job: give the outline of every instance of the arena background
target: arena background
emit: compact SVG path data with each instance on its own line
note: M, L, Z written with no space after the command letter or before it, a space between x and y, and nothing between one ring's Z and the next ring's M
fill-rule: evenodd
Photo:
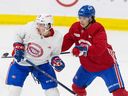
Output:
M106 29L115 30L119 30L128 31L128 11L127 13L128 5L128 1L126 0L12 0L14 1L6 0L0 0L0 24L24 24L28 22L29 21L34 20L36 15L43 13L49 13L53 15L54 15L54 21L55 19L54 25L57 26L69 26L75 21L77 21L77 13L79 8L83 5L89 4L93 5L96 9L96 15L97 21L102 23L105 27Z

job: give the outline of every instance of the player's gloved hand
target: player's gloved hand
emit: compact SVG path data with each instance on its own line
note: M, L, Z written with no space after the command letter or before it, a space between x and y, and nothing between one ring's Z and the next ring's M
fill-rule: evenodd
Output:
M20 62L23 58L24 60L24 52L25 48L24 44L16 42L16 43L13 44L14 50L14 58L18 61L16 62Z
M81 42L80 44L75 46L72 50L72 54L77 57L82 56L87 56L88 49L90 45L90 43L86 41L85 42Z
M51 64L57 72L59 72L63 70L65 66L64 62L58 57L60 56L54 56L56 57L52 57L51 62Z

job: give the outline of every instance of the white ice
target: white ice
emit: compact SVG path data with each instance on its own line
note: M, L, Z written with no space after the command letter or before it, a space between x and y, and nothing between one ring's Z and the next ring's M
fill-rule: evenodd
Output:
M107 31L108 41L111 45L112 44L117 56L119 65L120 65L120 69L122 74L122 76L127 90L128 88L128 47L127 43L128 41L128 32L111 31ZM77 70L80 65L78 58L74 57L70 54L66 55L61 55L62 59L65 61L66 65L65 69L61 72L56 74L58 75L57 76L58 80L70 88L71 88L72 80ZM20 26L0 26L0 57L4 52L8 52L11 53L12 48L13 38L14 34L16 31ZM86 96L112 96L108 91L106 86L105 85L104 81L100 78L96 78L93 82L87 89L88 95ZM23 88L21 96L44 96L43 91L40 85L36 84L31 76L31 74L26 80ZM11 59L4 59L0 58L0 96L7 96L8 90L8 86L6 85L5 84L6 77L10 63L13 60ZM61 94L61 96L74 96L66 90L59 86L60 87L58 87ZM58 30L63 34L64 34L69 31L67 27L54 27Z

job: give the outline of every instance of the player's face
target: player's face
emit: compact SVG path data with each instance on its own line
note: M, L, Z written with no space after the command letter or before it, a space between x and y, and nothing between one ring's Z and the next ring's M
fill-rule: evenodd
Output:
M79 19L80 23L82 27L86 27L89 23L89 18L87 17L80 16Z
M49 30L50 26L49 25L41 24L37 24L37 28L39 33L43 35L45 37L47 37L49 34Z
M38 30L41 30L39 31L44 32L46 28L45 29L45 24L42 24L38 23L37 26Z

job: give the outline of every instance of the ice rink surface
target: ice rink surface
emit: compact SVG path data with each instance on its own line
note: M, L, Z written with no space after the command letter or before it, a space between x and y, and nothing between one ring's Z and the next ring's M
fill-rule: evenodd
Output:
M128 32L110 31L105 31L107 32L108 40L109 43L112 44L113 47L116 52L117 57L120 68L122 75L126 88L127 90L128 88L128 47ZM65 61L66 65L65 69L61 72L57 73L57 76L58 80L70 88L71 88L72 80L77 70L80 65L78 58L74 57L70 54L66 55L61 55L62 59ZM13 37L16 31L20 26L0 26L0 57L4 52L8 52L11 53L13 40ZM93 82L87 89L88 95L86 96L112 96L108 91L103 80L102 79L97 77ZM36 84L33 79L31 75L29 75L25 82L22 92L21 96L44 96L43 92L40 85ZM6 76L8 71L9 66L12 59L4 59L0 58L0 96L7 96L8 90L8 86L5 85ZM61 96L74 96L60 86L59 85L59 89ZM66 27L55 27L56 30L60 31L63 35L67 32L68 32L68 28Z

